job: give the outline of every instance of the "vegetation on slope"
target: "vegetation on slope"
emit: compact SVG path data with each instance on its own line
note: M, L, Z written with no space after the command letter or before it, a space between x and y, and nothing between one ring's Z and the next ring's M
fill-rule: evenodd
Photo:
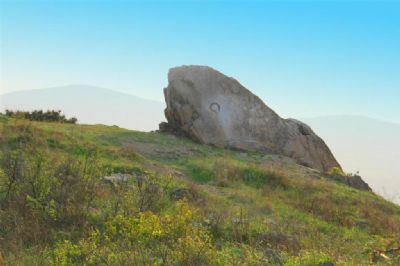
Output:
M78 121L75 117L68 119L64 116L66 115L61 114L61 110L48 110L45 112L41 110L35 110L31 112L29 111L18 111L6 110L5 112L5 116L7 117L25 119L33 121L41 121L52 122L69 123L74 124Z
M279 156L223 150L167 135L132 131L114 127L35 122L1 116L0 121L0 264L14 265L327 265L331 262L337 265L399 265L400 257L397 248L400 244L400 208L376 195L324 179L313 170L294 164L290 159Z

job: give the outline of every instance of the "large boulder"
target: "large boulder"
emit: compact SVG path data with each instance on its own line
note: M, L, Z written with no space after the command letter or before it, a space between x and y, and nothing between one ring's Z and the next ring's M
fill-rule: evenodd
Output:
M207 66L181 66L169 70L168 77L168 87L164 89L164 93L167 106L165 113L168 123L160 123L160 130L172 132L177 135L184 135L202 143L223 147L245 150L255 150L267 153L281 154L293 158L300 164L322 171L326 171L333 167L340 167L338 163L323 140L316 135L308 125L293 119L283 119L271 109L259 98L244 87L236 80L225 75Z

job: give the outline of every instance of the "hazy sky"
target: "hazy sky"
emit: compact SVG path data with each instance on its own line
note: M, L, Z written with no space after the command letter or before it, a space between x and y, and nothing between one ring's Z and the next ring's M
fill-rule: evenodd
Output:
M400 1L205 1L186 2L180 1L47 1L0 1L0 61L0 93L72 84L84 84L101 86L130 93L145 98L163 100L162 89L167 83L166 74L170 67L185 64L202 64L211 66L238 80L258 95L269 105L284 117L306 117L333 114L359 114L400 123Z

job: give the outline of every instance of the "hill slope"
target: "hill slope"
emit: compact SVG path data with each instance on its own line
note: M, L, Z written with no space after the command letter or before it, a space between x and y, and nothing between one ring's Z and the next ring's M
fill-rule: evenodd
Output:
M400 157L399 125L358 116L326 116L324 117L299 119L310 125L316 133L324 139L345 170L353 172L359 171L364 178L376 192L395 202L400 203L400 180L399 176L400 166L395 160ZM164 104L156 101L150 101L126 94L98 87L77 85L37 90L30 90L0 95L0 111L7 108L15 110L20 109L26 110L43 109L60 109L68 116L76 115L81 123L94 124L117 125L124 128L148 131L157 129L160 122L165 120L163 112Z
M339 265L366 265L372 262L383 265L396 265L400 260L397 248L400 244L400 207L370 192L360 191L326 179L313 170L296 164L291 160L281 156L231 151L198 144L169 135L131 131L116 127L77 125L19 121L2 117L0 121L1 162L0 225L0 251L6 264L33 265L144 265L325 265L328 261Z
M148 131L157 129L159 123L165 119L163 113L164 105L160 102L148 100L111 90L99 87L78 85L73 85L36 90L28 90L0 95L0 109L22 110L29 111L43 109L50 109L61 110L68 116L78 116L81 123L94 124L117 125L126 128Z
M331 148L337 159L341 162L345 170L354 172L359 171L365 180L373 187L375 191L400 204L400 165L398 161L400 155L400 124L390 123L369 118L357 116L329 116L310 119L304 119L328 144Z

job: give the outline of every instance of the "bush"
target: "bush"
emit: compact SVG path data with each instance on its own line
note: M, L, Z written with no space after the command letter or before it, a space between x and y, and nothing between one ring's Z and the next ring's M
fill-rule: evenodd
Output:
M22 124L18 126L12 126L15 133L14 140L7 143L2 142L3 149L0 158L0 241L8 244L7 239L11 239L26 244L30 243L35 244L49 241L53 237L52 233L53 229L71 227L86 227L88 211L92 206L99 186L99 178L102 174L98 164L95 150L88 151L85 155L73 158L68 156L49 154L46 144L36 139L42 133L36 131L28 124Z
M327 173L327 175L337 175L346 176L349 174L347 174L339 167L332 167Z
M196 222L192 210L186 202L180 201L175 204L174 211L170 214L158 215L149 211L130 216L119 214L110 218L100 230L94 230L86 237L74 244L67 240L58 243L54 249L52 263L56 265L128 265L142 265L146 264L159 265L211 265L215 258L216 253L212 246L210 234L201 224Z
M8 117L23 119L26 119L32 121L39 121L54 122L69 123L74 124L77 122L77 118L73 117L68 119L63 115L61 114L61 110L56 111L54 110L46 110L48 111L44 112L41 110L35 110L31 112L27 111L16 111L6 110L4 114Z

